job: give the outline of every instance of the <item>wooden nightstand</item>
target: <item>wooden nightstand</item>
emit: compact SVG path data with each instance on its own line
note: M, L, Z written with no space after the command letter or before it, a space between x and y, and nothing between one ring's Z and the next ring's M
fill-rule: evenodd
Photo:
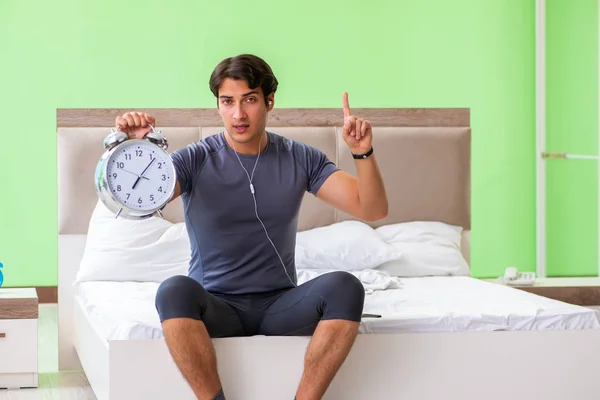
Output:
M535 284L530 286L511 286L515 288L545 297L576 305L585 306L600 306L600 278L596 277L552 277L548 278L537 278ZM500 284L497 279L483 279L486 281Z
M38 386L38 298L35 288L0 288L0 388L21 388Z

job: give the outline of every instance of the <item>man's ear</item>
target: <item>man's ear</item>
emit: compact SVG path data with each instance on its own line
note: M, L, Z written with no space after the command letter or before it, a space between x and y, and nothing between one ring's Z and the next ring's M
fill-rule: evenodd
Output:
M274 108L274 95L273 93L268 96L267 104L267 108L269 112L270 111Z

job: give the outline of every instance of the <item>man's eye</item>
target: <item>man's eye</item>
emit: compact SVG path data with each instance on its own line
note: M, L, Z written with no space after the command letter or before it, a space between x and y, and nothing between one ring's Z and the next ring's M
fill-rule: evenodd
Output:
M252 97L248 98L247 99L248 102L252 102L256 101L256 99Z
M223 99L222 104L228 104L232 101L230 100L224 100Z

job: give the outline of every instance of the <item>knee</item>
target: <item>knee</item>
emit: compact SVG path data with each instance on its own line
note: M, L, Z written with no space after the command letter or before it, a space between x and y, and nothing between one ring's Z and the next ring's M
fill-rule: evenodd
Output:
M196 281L186 276L181 275L177 275L168 278L161 283L157 290L155 298L155 305L160 317L160 321L170 318L179 317L187 317L196 319L200 319L200 311L198 308L198 298L204 290L202 286Z
M323 281L322 285L326 287L329 291L334 292L340 290L352 297L361 297L364 301L364 287L358 278L349 272L343 271L335 271L322 275Z
M199 283L189 277L181 275L175 275L164 280L159 286L156 293L156 301L157 305L167 304L168 303L182 298L188 300L192 296L197 295Z
M344 271L335 271L322 276L323 280L321 290L321 294L326 301L326 309L322 319L346 319L354 321L360 321L364 306L365 290L359 279L352 274Z

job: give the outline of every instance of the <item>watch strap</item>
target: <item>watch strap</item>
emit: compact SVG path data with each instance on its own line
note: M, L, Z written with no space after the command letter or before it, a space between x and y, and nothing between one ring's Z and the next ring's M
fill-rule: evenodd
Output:
M373 148L371 145L371 149L366 153L359 155L352 153L353 158L356 159L365 159L369 157L369 156L373 154Z

